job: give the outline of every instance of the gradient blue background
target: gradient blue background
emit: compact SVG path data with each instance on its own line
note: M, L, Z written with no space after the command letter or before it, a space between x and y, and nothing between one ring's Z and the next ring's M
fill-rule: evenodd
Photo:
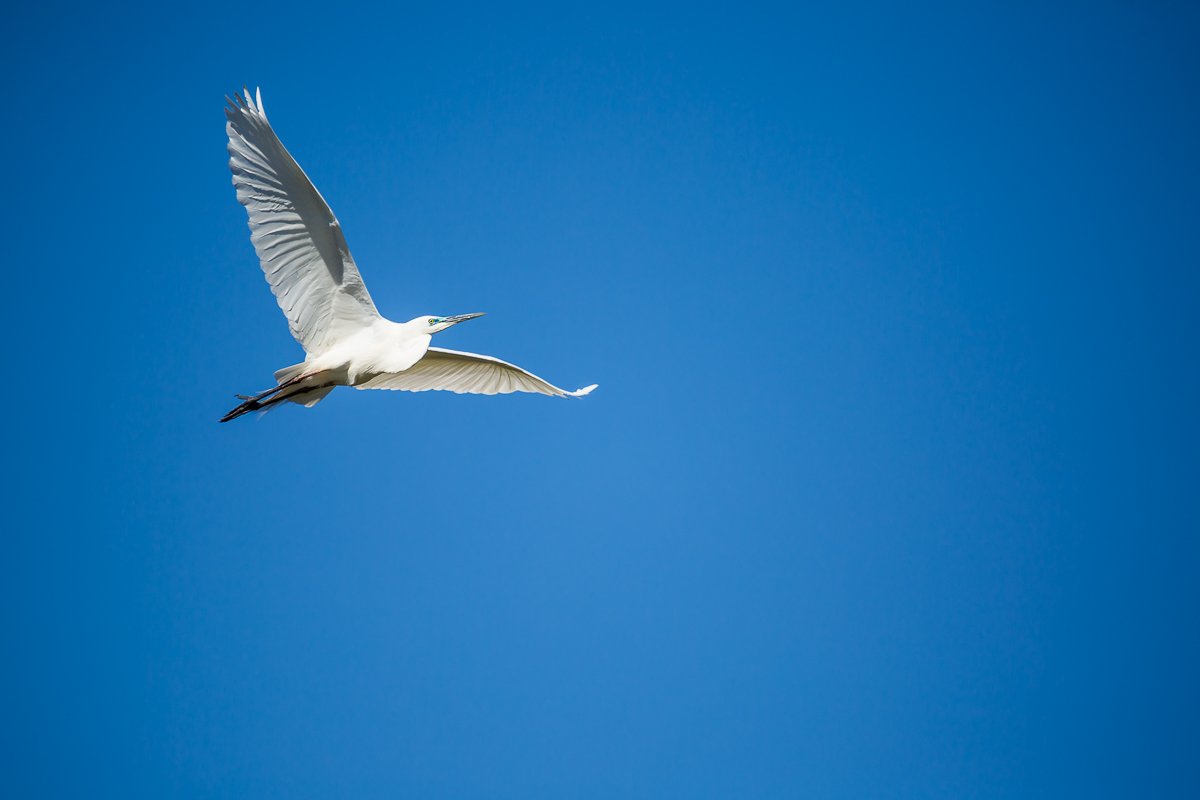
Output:
M6 327L3 732L0 794L9 797L699 798L1200 797L1198 250L1200 17L1174 4L839 6L839 10L725 7L346 7L341 4L209 4L188 11L45 3L10 12L4 62ZM273 124L337 212L379 307L390 317L489 311L437 343L506 357L567 387L601 384L586 401L338 391L318 407L217 425L234 392L260 389L300 355L259 271L226 166L223 94L260 83Z

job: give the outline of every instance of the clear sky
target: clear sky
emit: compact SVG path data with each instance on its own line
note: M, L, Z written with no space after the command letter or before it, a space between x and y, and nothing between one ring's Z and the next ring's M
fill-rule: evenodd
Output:
M1200 797L1200 378L1200 237L1200 16L1178 3L786 6L352 7L342 3L203 3L190 10L44 2L9 12L4 60L7 369L0 794L9 797L697 798ZM584 400L336 391L318 407L216 424L234 400L301 356L262 278L226 165L223 95L259 84L274 127L335 209L376 303L389 318L488 311L437 343L507 358L567 388L601 384Z

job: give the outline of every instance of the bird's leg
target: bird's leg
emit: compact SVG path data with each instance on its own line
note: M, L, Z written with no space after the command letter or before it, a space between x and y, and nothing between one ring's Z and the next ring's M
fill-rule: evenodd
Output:
M220 421L225 422L249 412L267 407L285 398L277 395L285 389L292 386L308 377L306 374L302 374L270 389L253 396L239 394L235 396L243 402L237 407L226 414Z
M310 376L302 374L272 388L253 396L240 394L235 394L235 397L241 400L249 402L262 400L278 393L284 389L289 387Z

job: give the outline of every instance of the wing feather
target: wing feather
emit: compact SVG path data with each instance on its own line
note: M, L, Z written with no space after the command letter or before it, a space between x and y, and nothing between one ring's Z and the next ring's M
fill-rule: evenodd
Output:
M349 251L342 229L328 205L273 131L262 107L260 93L252 100L248 93L229 99L226 111L231 171L239 202L246 207L251 238L266 278L288 322L292 334L310 355L322 352L345 335L371 324L379 316Z
M361 389L380 389L410 391L444 390L453 392L490 395L517 392L526 392L565 397L576 397L588 394L596 388L595 384L573 392L562 389L516 366L492 357L434 347L430 347L424 357L406 371L377 374L354 388Z

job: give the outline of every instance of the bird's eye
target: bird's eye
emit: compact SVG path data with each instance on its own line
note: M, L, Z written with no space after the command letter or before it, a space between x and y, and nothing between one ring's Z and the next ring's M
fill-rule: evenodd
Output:
M428 323L431 326L436 324L438 319L434 318L429 318Z

